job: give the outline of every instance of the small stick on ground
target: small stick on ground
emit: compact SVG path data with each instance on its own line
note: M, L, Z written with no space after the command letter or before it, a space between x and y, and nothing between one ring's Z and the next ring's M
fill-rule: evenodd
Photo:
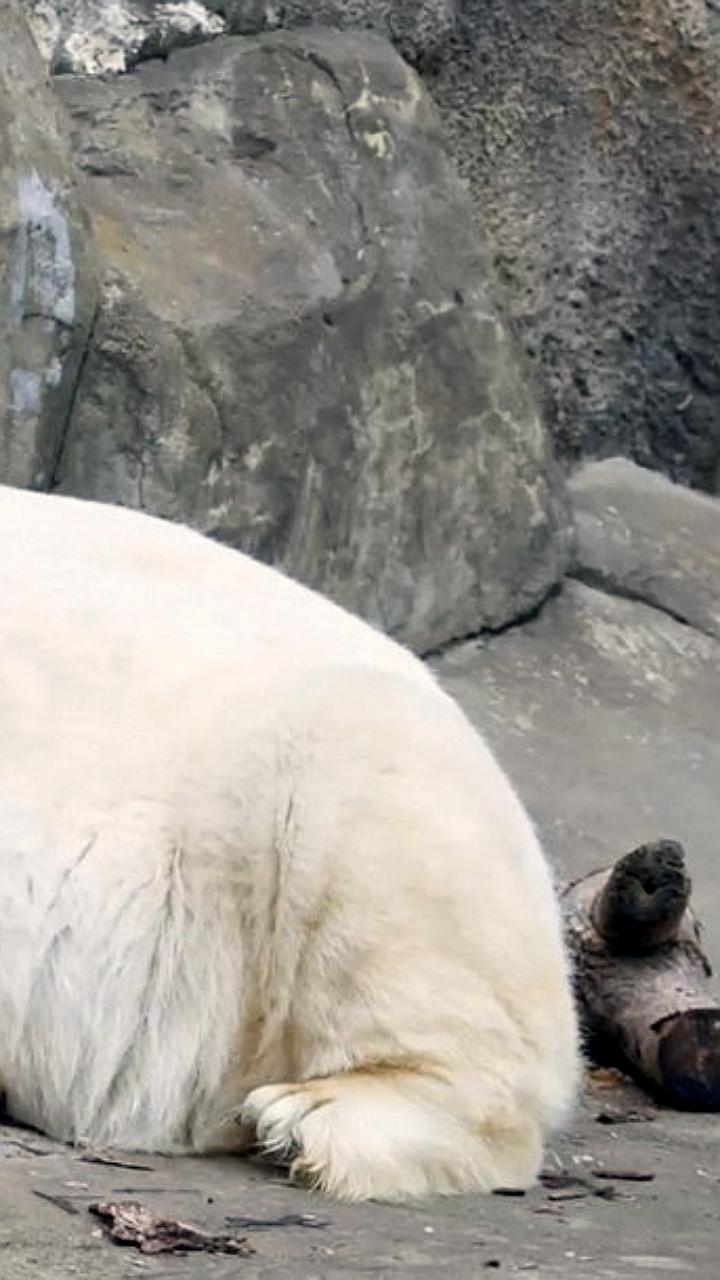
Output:
M69 1215L78 1215L80 1210L73 1204L71 1198L60 1194L52 1194L33 1187L33 1194L37 1197L54 1205Z
M126 1161L114 1156L108 1155L102 1152L97 1152L87 1151L78 1157L81 1162L105 1166L133 1171L148 1172L155 1172L154 1167L144 1163L138 1163Z
M700 942L701 928L689 904L692 885L685 869L683 849L676 841L662 840L637 848L619 860L613 868L595 872L568 886L563 895L567 937L575 960L577 995L588 1034L641 1080L677 1105L710 1110L720 1109L720 1004L707 987L712 968Z

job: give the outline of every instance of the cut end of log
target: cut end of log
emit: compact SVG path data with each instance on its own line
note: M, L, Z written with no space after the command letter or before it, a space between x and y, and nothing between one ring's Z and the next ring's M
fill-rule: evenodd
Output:
M698 1110L720 1110L720 1010L717 1006L689 1010L671 1016L654 1025L653 1030L658 1036L657 1063L661 1089L672 1098L675 1104Z
M675 938L690 898L691 882L685 870L683 847L674 840L664 839L640 846L618 861L592 908L592 920L599 934L616 953L643 954L651 951Z
M569 886L564 894L566 936L576 962L576 988L586 1034L599 1060L620 1065L668 1103L686 1109L720 1111L720 1003L707 986L712 970L701 945L699 924L689 904L691 881L685 870L683 849L676 841L664 839L639 847L619 860L612 869L594 872Z

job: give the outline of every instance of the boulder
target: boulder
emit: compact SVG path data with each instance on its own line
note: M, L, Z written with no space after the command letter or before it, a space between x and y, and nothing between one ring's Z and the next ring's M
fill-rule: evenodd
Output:
M423 76L442 113L447 145L472 190L478 223L492 244L503 304L537 370L545 414L561 453L570 460L621 453L680 480L713 491L720 489L720 31L716 4L698 0L457 0L251 0L213 0L237 29L279 22L288 27L314 21L345 28L368 26L388 36Z
M705 494L693 492L620 457L583 466L572 479L571 492L575 508L577 540L574 574L584 581L618 595L645 601L679 620L720 639L720 501Z
M100 80L60 76L56 86L73 121L73 140L104 268L103 300L82 369L54 478L59 491L129 504L186 523L281 567L421 650L485 627L497 627L535 607L562 574L568 552L568 514L562 485L520 361L493 304L485 253L474 230L467 197L444 154L438 119L418 80L388 44L374 37L301 32L219 40L140 65L131 76Z
M0 46L0 390L0 479L5 483L44 487L50 482L70 410L79 367L95 307L96 289L90 232L76 193L74 169L67 142L67 125L48 84L45 70L16 0L4 0Z
M88 70L123 69L182 40L208 37L221 26L240 34L322 25L348 31L368 28L392 41L405 59L420 71L442 114L446 145L472 190L476 221L492 246L499 299L536 368L544 415L562 455L570 461L622 453L677 480L714 492L720 491L720 38L717 5L696 0L415 0L205 0L23 0L54 67Z

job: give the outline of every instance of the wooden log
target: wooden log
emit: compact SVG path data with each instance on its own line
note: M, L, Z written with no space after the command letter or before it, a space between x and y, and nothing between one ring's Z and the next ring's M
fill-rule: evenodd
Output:
M689 904L691 883L685 868L683 848L674 841L662 840L634 849L611 868L593 873L569 885L562 894L568 942L575 961L577 998L586 1030L602 1059L621 1063L644 1084L657 1091L675 1105L710 1110L720 1109L720 1005L707 986L712 969L701 944L701 928Z

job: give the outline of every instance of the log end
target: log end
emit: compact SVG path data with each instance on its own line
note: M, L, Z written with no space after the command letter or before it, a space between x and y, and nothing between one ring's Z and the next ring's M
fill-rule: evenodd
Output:
M657 1059L660 1086L663 1092L674 1105L699 1110L720 1110L720 1010L717 1006L687 1010L663 1019L652 1028L658 1036Z
M685 870L683 847L675 841L663 839L638 847L617 862L609 878L593 904L591 915L598 933L616 953L633 954L647 953L674 939L688 904L691 888L690 879Z

